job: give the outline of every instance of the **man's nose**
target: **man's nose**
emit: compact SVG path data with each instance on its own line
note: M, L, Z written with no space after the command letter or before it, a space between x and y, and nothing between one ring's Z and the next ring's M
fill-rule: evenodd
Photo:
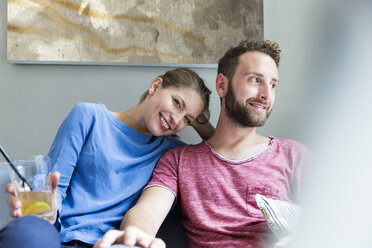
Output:
M261 84L259 91L259 98L263 100L267 100L269 97L271 92L270 88L270 84L268 84L264 83L266 84Z

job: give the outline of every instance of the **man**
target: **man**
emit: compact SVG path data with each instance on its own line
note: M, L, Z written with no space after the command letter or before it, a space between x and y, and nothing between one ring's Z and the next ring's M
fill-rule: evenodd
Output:
M269 41L242 41L239 45L228 50L219 62L216 88L221 100L221 111L215 133L211 138L196 145L191 145L170 150L159 160L152 177L136 205L124 217L121 227L123 231L111 230L93 247L98 248L108 247L113 243L123 243L127 245L138 245L142 247L166 247L162 240L154 238L156 233L172 206L176 203L180 209L182 223L186 231L189 247L269 247L270 232L263 216L255 201L255 195L258 193L270 198L289 201L292 195L298 192L301 169L304 165L307 149L304 145L292 140L261 136L256 132L256 128L264 125L272 110L275 100L275 91L279 81L277 68L280 58L280 51L277 44Z

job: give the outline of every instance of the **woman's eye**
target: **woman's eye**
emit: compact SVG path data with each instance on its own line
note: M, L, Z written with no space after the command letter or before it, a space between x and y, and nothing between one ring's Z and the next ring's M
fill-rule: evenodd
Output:
M190 125L191 124L191 120L186 116L184 117L187 124Z
M181 108L181 106L180 102L176 99L174 99L174 102L177 107L177 108Z

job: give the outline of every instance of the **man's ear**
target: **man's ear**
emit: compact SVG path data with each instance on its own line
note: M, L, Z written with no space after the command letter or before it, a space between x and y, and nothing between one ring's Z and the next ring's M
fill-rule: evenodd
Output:
M221 98L225 96L227 92L228 88L228 84L229 84L227 77L222 74L223 73L218 73L217 77L216 78L216 87L217 93Z
M148 95L150 96L154 95L155 92L159 89L160 89L163 81L163 79L159 77L158 77L154 79L150 86L150 87L148 91Z

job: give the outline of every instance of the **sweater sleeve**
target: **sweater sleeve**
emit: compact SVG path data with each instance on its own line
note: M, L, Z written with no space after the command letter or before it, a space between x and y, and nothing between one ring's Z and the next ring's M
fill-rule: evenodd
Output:
M90 127L92 122L92 118L87 107L87 104L83 103L78 103L71 111L60 126L49 152L49 157L51 158L52 170L53 172L58 171L61 175L57 191L57 195L58 209L61 210L62 203L66 196L66 193L68 189L72 175L79 159L79 155L85 142L85 140L88 135Z

